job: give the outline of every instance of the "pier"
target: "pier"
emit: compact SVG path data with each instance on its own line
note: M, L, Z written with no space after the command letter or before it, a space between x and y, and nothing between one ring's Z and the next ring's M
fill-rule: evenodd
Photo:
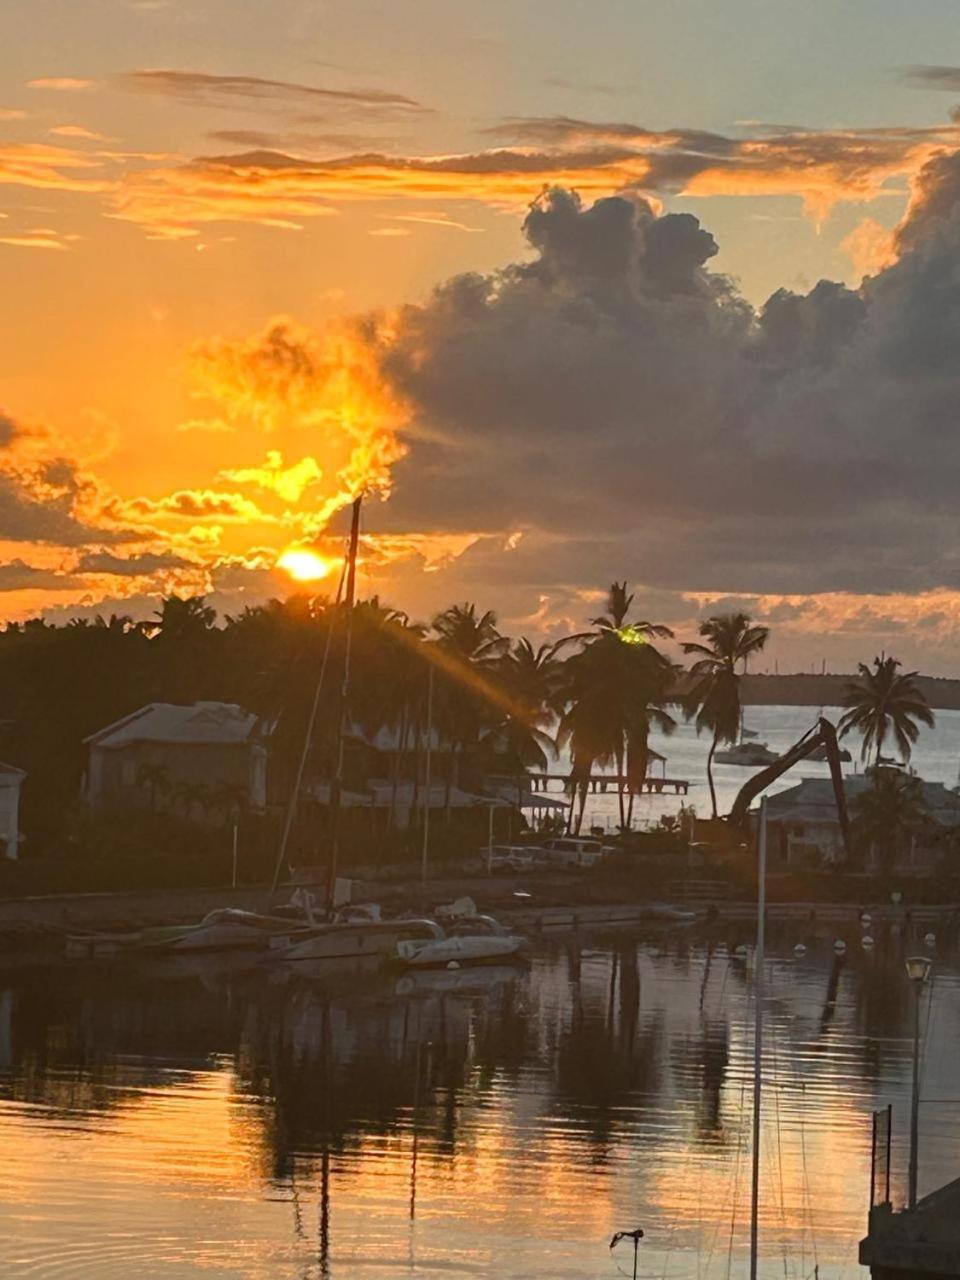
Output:
M621 788L629 794L663 794L688 795L690 780L670 778L663 775L648 775L638 785L623 775L596 772L585 779L590 794L617 793ZM570 786L569 774L553 773L533 773L524 776L524 781L532 792L549 793L551 783L560 783L563 790Z

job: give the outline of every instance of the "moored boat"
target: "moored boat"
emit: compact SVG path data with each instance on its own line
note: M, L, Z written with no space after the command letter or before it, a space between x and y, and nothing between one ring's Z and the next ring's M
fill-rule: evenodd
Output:
M287 935L277 934L270 941L271 957L287 962L323 960L370 955L388 957L395 954L398 946L405 941L430 941L444 938L444 931L435 921L424 918L381 919L378 912L374 918L342 918Z
M761 767L776 762L779 758L777 754L771 750L766 743L758 742L741 742L729 749L717 751L714 757L717 763L751 767Z
M398 942L396 949L396 959L403 965L410 968L441 968L480 964L501 963L522 958L529 944L525 937L507 932L492 917L481 915L459 917L447 935L433 939L409 939Z

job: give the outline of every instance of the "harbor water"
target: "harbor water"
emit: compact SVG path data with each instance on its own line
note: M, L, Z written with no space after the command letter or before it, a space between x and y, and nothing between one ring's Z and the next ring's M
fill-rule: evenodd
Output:
M320 1280L475 1277L479 1280L594 1280L631 1273L632 1248L608 1249L613 1231L643 1227L640 1275L695 1279L747 1275L752 1051L750 927L718 925L711 931L547 938L529 966L403 975L319 966L293 974L232 957L12 970L0 978L0 1274L9 1280ZM924 1018L921 1192L960 1174L960 1102L955 1066L960 1017L958 950L946 924L929 943L884 926L867 949L852 919L843 957L835 954L836 929L798 923L772 928L767 989L761 1196L762 1275L830 1279L861 1274L855 1256L867 1212L872 1110L894 1104L893 1196L903 1201L911 1053L911 995L903 969L904 954L927 945L936 962Z

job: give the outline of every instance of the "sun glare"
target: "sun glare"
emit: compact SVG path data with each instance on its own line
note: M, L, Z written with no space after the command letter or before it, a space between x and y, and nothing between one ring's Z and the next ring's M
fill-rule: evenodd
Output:
M334 563L308 548L295 547L285 550L276 563L284 570L296 581L312 581L321 579L328 575Z

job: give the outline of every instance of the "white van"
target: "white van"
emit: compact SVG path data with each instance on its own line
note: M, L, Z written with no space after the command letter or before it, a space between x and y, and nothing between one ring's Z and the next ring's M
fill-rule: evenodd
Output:
M539 848L537 856L542 865L556 866L591 867L613 852L613 848L604 844L599 840L591 838L567 837L556 837L546 840Z

